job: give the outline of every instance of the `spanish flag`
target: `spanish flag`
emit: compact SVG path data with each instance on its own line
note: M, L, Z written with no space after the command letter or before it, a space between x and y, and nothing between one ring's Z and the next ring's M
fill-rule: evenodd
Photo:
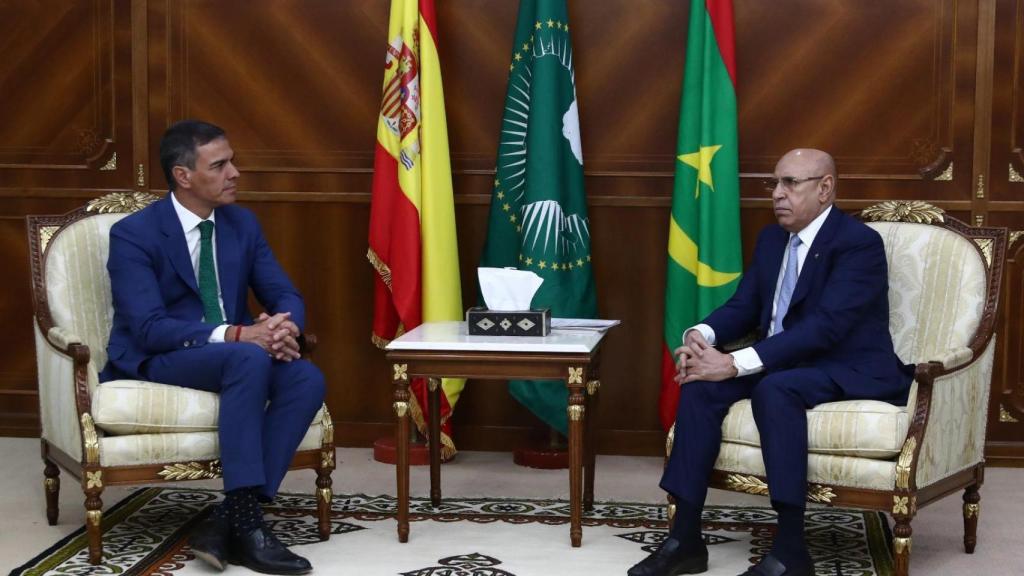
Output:
M437 45L437 30L434 0L392 0L384 69L383 94L378 124L370 222L368 258L376 270L373 342L380 347L423 322L460 320L463 314L445 110ZM446 460L455 454L449 419L465 381L460 379L444 379L441 400L441 454ZM410 411L417 428L426 436L426 381L413 379Z

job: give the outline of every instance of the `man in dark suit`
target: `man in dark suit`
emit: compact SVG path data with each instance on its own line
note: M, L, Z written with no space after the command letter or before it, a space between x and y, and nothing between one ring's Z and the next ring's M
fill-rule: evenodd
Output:
M887 266L882 240L876 232L833 207L837 176L833 158L819 150L797 149L788 153L777 163L774 175L768 182L778 223L764 228L757 241L752 261L731 299L683 335L683 345L676 350L680 392L673 449L660 485L676 499L677 511L667 539L655 552L629 570L629 576L658 576L706 572L709 555L701 537L700 520L710 474L719 451L722 423L732 403L750 397L759 434L772 506L778 512L778 530L770 553L741 576L810 576L814 572L803 534L807 476L807 409L826 402L848 399L875 399L905 404L913 371L895 356L889 329ZM713 346L733 342L756 330L757 343L727 355Z
M229 558L262 573L299 574L311 571L309 562L285 548L264 525L258 501L272 500L308 427L324 400L324 377L314 365L300 358L299 346L305 313L303 300L274 257L252 212L233 205L239 173L233 163L233 152L223 130L205 122L183 121L168 128L160 144L161 164L170 189L168 196L119 221L111 230L108 266L115 314L108 346L109 361L101 379L135 378L220 393L219 441L226 499L193 534L190 543L196 555L223 571ZM267 311L254 320L246 306L249 288Z

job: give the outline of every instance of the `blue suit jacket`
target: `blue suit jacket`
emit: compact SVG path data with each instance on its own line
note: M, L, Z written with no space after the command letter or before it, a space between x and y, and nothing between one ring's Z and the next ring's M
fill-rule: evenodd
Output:
M140 365L152 356L171 351L206 345L215 325L203 322L203 308L193 267L180 221L168 196L121 220L111 228L108 266L115 312L108 347L109 362L99 378L103 381L115 378L141 378ZM272 254L254 214L241 207L230 205L215 209L216 260L227 324L251 324L253 320L247 306L249 287L268 313L291 312L291 318L303 331L305 310L301 297Z
M704 320L715 332L717 342L725 343L739 339L756 329L760 339L753 347L762 360L766 373L801 366L818 367L828 374L844 391L847 398L872 398L905 404L914 366L903 364L895 354L889 329L888 283L887 262L881 237L869 227L833 207L810 247L796 285L788 312L782 320L784 332L767 338L778 276L790 234L777 224L766 227L757 240L752 263L741 280L733 297Z

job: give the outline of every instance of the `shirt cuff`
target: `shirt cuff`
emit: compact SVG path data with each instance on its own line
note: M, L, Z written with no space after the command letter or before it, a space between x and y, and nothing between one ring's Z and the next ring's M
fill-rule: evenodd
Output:
M709 325L701 323L684 331L682 339L683 343L685 343L687 333L692 330L697 330L711 346L715 346L715 332Z
M222 324L214 329L211 333L208 342L211 343L223 343L225 340L225 335L226 331L229 326L228 324Z
M740 377L761 372L764 368L762 361L756 351L753 347L748 347L732 352L733 362L734 366L737 370L737 377Z

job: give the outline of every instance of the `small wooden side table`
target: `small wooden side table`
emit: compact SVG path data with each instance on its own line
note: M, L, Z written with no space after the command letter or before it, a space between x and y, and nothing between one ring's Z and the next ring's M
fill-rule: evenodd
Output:
M603 331L571 330L555 330L547 337L469 336L465 322L426 322L387 345L387 359L393 370L394 406L398 421L396 436L398 454L396 470L398 501L398 534L400 542L407 542L409 533L409 381L414 377L428 378L430 469L430 495L433 506L440 506L440 381L443 377L485 380L564 380L568 389L569 450L570 538L573 547L580 547L582 540L582 510L593 506L595 454L592 435L592 419L585 416L594 409L600 384L597 374Z

